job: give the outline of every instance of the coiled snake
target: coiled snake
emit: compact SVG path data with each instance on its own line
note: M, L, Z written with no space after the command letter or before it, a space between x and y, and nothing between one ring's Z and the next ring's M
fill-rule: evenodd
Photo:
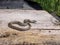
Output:
M8 23L8 27L9 27L13 29L15 29L21 31L25 31L30 29L31 28L31 24L29 23L35 23L37 21L33 20L26 19L22 22L24 23L17 21L10 22ZM20 26L25 26L23 27L28 26L27 28L23 28L12 25L14 24L18 24Z

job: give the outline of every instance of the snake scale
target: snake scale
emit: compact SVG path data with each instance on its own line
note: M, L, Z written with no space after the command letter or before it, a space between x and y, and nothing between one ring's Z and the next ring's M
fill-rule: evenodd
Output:
M31 24L29 23L35 23L36 21L35 20L25 19L23 22L23 23L19 21L13 21L8 23L8 27L13 28L11 29L15 29L21 31L25 31L31 29ZM27 28L23 28L15 26L12 24L16 24L20 26L25 26L23 27L28 26Z

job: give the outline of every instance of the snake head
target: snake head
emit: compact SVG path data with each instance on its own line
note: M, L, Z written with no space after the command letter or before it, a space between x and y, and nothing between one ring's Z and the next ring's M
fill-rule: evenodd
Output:
M29 21L32 23L36 23L38 21L34 20Z
M25 18L24 23L36 23L38 21L34 20L26 19Z

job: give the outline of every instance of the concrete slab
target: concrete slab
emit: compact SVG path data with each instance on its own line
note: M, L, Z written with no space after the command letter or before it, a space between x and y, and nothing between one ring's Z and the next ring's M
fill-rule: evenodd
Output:
M0 27L4 28L8 28L7 24L8 26L8 22L15 21L23 21L25 19L36 20L37 22L33 24L30 25L32 25L31 29L44 29L48 30L49 29L56 30L56 29L60 30L60 25L56 24L55 25L55 21L59 21L57 19L47 12L43 10L42 12L42 10L38 11L34 10L0 10Z
M59 27L60 27L59 25L55 25L55 23L51 23L53 22L51 21L56 22L54 21L58 19L55 18L47 12L43 10L43 11L29 10L16 10L18 9L14 10L15 9L11 10L1 10L0 8L0 45L60 45L60 30L57 29L60 29ZM24 31L20 31L12 29L8 27L8 23L12 21L19 21L23 22L24 19L29 19L38 21L34 24L32 24L31 23L32 27L30 30ZM38 31L38 29L39 29L39 30ZM47 29L48 29L48 30L47 31ZM53 29L55 30L52 30Z

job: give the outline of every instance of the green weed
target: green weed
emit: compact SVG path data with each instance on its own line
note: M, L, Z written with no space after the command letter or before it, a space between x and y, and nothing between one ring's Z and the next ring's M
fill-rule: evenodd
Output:
M34 0L39 3L40 3L40 5L44 8L42 9L46 10L51 13L54 12L56 13L56 15L60 16L60 0Z

